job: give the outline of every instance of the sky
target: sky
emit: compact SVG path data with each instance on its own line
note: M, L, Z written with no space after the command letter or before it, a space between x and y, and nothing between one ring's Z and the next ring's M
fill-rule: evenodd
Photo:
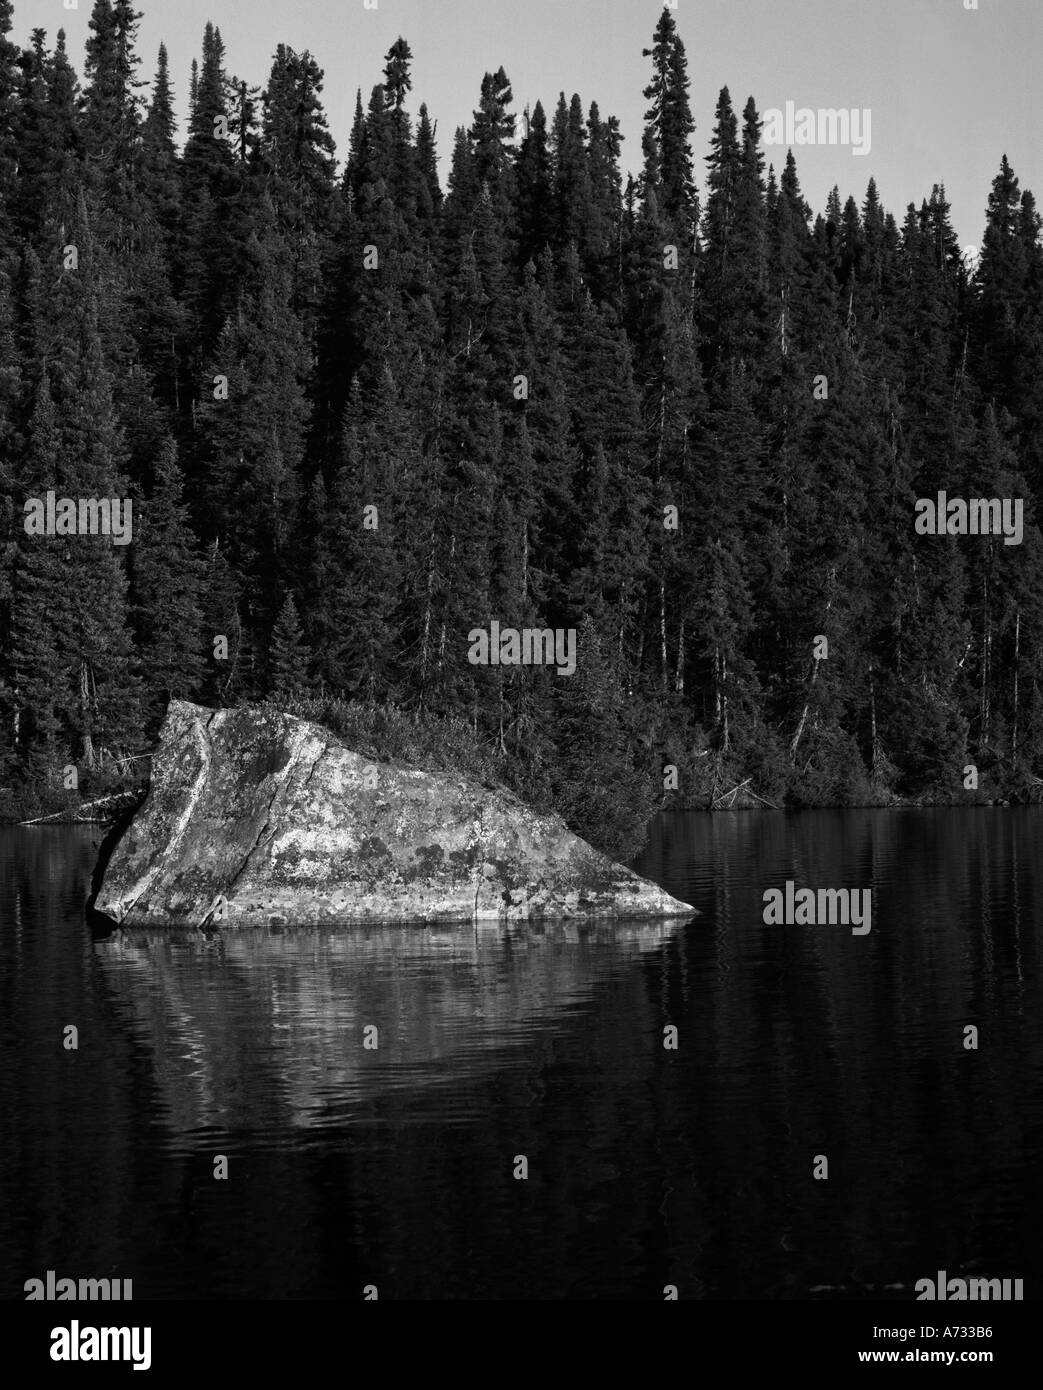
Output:
M871 146L864 156L850 146L810 144L793 148L804 195L817 213L834 184L861 202L872 175L885 205L901 223L907 204L929 196L933 183L945 184L958 237L965 247L979 244L990 186L1005 151L1021 182L1043 203L1043 150L1038 109L1043 38L1043 0L677 0L673 11L688 54L696 128L693 143L698 187L705 189L705 163L718 93L727 84L738 112L752 93L760 111L800 108L870 111ZM373 85L381 80L385 54L400 33L413 48L413 113L424 100L437 124L444 184L454 128L470 124L484 72L503 66L512 82L517 114L540 98L550 115L561 91L622 120L624 167L637 173L650 60L643 57L662 9L661 0L376 0L376 10L353 0L137 0L144 15L138 32L143 75L151 84L159 42L169 47L179 118L186 115L189 70L208 18L221 29L230 73L263 86L277 42L311 51L325 71L324 103L340 156L345 154L359 86L365 102ZM69 53L80 74L92 0L15 0L14 39L27 44L32 28L67 31ZM763 152L779 169L785 159L784 144Z

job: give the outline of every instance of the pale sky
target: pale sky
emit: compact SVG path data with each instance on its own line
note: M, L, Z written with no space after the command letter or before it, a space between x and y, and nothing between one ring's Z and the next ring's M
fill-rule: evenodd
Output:
M907 203L928 196L933 182L945 182L960 242L979 243L988 191L1005 150L1020 180L1043 203L1043 148L1039 111L1043 49L1043 0L977 0L978 10L964 9L972 0L678 0L675 15L687 49L697 130L692 144L700 193L705 189L705 159L718 91L726 84L739 111L752 93L761 112L784 106L870 109L872 145L868 156L856 156L850 147L804 146L794 149L805 197L820 212L832 184L861 202L870 175L876 177L882 199L900 223ZM484 72L503 65L512 81L517 114L540 98L550 114L562 89L622 121L624 168L638 169L649 60L642 57L660 13L660 0L378 0L377 10L366 10L362 0L139 0L141 71L151 84L159 42L167 42L180 120L185 117L189 70L207 18L218 24L225 42L229 72L263 86L277 42L311 51L326 72L324 100L339 154L345 155L358 86L364 99L381 78L384 55L399 33L409 41L414 54L412 111L424 100L437 124L444 172L455 126L470 123ZM15 39L26 44L32 28L67 29L69 53L80 74L91 0L15 0ZM764 153L779 169L786 150L775 146Z

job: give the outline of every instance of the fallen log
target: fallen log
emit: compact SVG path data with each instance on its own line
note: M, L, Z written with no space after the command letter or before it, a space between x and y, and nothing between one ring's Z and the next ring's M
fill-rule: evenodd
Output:
M143 792L119 792L55 812L48 815L18 822L19 825L26 826L50 823L88 823L98 820L107 819L109 815L97 816L91 813L107 807L110 814L129 809L142 800Z

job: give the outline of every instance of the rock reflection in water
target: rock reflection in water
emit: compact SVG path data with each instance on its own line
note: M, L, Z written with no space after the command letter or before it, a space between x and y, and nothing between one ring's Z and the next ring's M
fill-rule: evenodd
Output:
M366 1104L404 1087L456 1086L467 1076L510 1065L512 1049L520 1066L534 1035L589 1000L599 983L623 971L637 954L656 950L686 924L677 918L658 921L512 926L304 928L204 934L162 929L119 932L95 946L105 979L149 1050L167 1125L183 1136L203 1130L259 1130L336 1125L366 1118ZM629 975L628 1004L638 1015L649 1008L639 971ZM464 1093L457 1118L469 1118Z

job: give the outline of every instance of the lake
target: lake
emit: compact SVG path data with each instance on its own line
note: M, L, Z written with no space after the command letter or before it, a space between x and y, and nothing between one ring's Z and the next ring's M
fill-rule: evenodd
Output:
M1043 1225L1042 811L998 808L662 815L636 868L699 910L693 920L602 926L302 929L234 934L142 931L93 940L82 914L99 828L0 828L0 1297L20 1297L29 1277L131 1277L134 1299L359 1299L373 1285L382 1299L662 1299L665 1285L692 1299L912 1299L914 1282L937 1273L1024 1278L1026 1299L1039 1296ZM786 884L872 890L872 928L764 925L763 894Z

